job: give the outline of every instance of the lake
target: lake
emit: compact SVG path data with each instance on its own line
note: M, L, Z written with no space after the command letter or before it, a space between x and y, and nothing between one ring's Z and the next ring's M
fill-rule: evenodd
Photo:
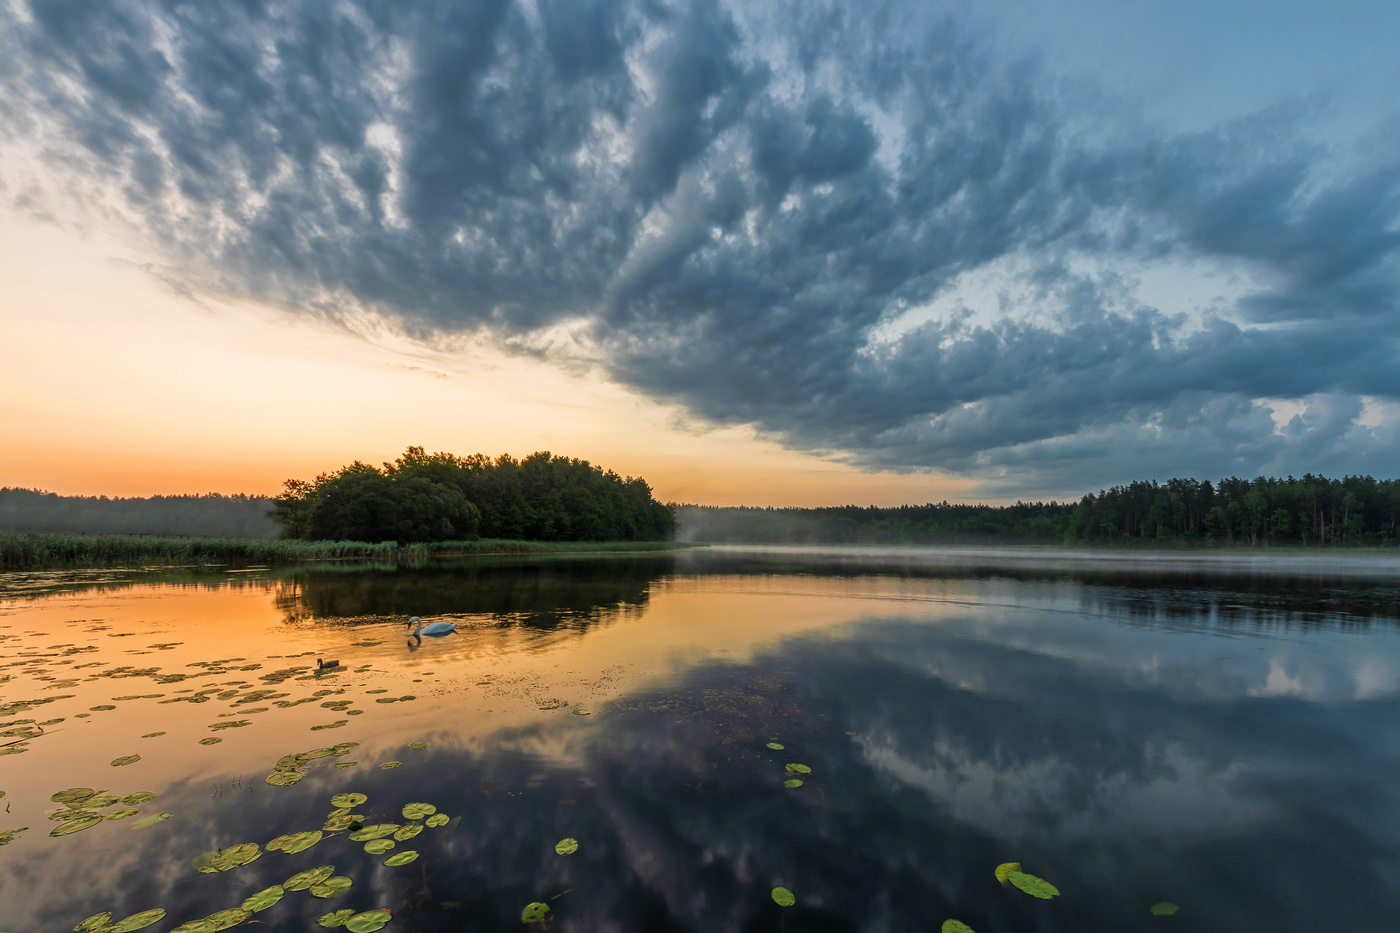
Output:
M341 566L7 575L0 590L0 931L108 930L198 933L256 923L266 930L830 931L932 931L954 918L978 933L1021 931L1395 931L1400 913L1400 560L1377 557L1193 557L1022 550L714 548L658 555L514 560L395 567ZM407 638L408 616L458 623L450 636Z

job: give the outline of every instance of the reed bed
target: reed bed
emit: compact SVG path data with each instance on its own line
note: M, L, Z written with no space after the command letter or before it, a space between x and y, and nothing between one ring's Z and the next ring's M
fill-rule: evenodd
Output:
M184 565L269 565L331 560L362 560L389 561L500 554L533 554L594 553L614 551L659 551L683 547L672 542L540 542L493 539L437 542L401 546L395 542L319 541L100 535L0 531L0 571L26 571Z

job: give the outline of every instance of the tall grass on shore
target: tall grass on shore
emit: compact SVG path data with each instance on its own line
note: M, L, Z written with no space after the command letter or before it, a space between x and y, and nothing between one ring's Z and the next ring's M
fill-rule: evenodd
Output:
M668 542L540 542L487 539L399 546L396 542L318 541L208 538L204 539L0 531L0 572L129 567L158 565L251 564L281 564L327 560L405 560L497 554L557 554L577 552L656 551L683 546Z

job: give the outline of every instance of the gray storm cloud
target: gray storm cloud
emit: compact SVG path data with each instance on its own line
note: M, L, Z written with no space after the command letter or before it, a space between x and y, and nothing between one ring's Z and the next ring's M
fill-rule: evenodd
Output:
M465 0L403 4L372 0L200 3L30 0L0 11L5 148L39 155L49 184L137 224L194 291L251 297L318 314L379 313L418 333L477 331L520 346L542 346L559 325L582 337L614 379L717 423L749 423L790 445L885 470L935 469L980 476L988 493L1063 492L1146 475L1389 470L1400 447L1389 405L1399 398L1400 164L1392 149L1336 155L1305 141L1288 112L1266 113L1208 132L1176 135L1125 122L1054 84L1034 65L1001 62L972 31L919 5ZM1198 309L1156 307L1134 284L1135 270L1204 266L1236 283L1226 296ZM2 181L14 209L44 212L43 184L11 157ZM1258 400L1295 399L1297 416L1276 419ZM996 285L973 296L963 283L991 269Z

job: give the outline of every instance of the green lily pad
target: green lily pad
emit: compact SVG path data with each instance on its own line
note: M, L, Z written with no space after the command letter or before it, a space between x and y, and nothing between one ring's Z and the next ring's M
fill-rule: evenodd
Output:
M221 743L224 739L217 737L207 737L200 740L198 744L205 746L208 746Z
M345 923L345 927L352 933L373 933L387 924L391 918L391 914L386 910L372 910L353 915Z
M112 914L108 911L93 915L79 923L74 929L74 933L94 933L105 929L111 920Z
M142 759L138 753L117 758L110 762L111 766L118 767L132 764Z
M417 859L419 854L416 850L407 850L398 853L385 860L384 864L389 867L395 867L407 864Z
M160 813L141 818L132 824L134 828L147 828L158 823L170 818L172 814L168 813Z
M322 828L323 831L330 832L342 831L353 827L357 823L363 825L363 814L347 814L340 816L335 816L328 818Z
M150 926L158 922L165 917L166 911L160 908L156 908L137 913L127 917L106 929L106 933L132 933Z
M766 743L766 747L773 750L785 750L785 745L777 742L770 742Z
M244 922L252 916L252 912L242 909L230 909L217 912L205 918L188 922L176 928L170 933L218 933Z
M387 770L396 768L401 765L401 761L389 761L382 763L379 767L382 769Z
M792 789L802 786L804 782L800 779L793 778L783 781L783 786Z
M790 763L786 765L786 770L790 773L809 774L812 769L804 764L794 763Z
M266 783L275 786L291 786L298 782L305 776L304 772L292 770L290 771L273 771L266 779Z
M295 854L310 848L320 842L323 837L322 830L310 830L279 838L282 842L278 848L289 854ZM268 843L268 848L272 849L272 844Z
M353 742L347 742L339 743L332 747L331 750L334 755L341 755L354 748L359 746L360 743L351 741Z
M295 755L296 762L302 763L327 757L331 757L340 754L332 747L322 747Z
M119 796L111 794L98 794L85 801L81 804L82 809L93 810L105 808L121 801Z
M1006 884L1009 872L1022 870L1020 862L1011 862L998 865L995 870L995 875L998 881L1002 884Z
M1022 891L1035 897L1043 899L1050 899L1060 894L1059 890L1054 886L1045 880L1033 875L1018 871L1009 871L1006 878L1013 885Z
M364 804L368 799L367 795L360 793L355 793L342 793L334 796L331 801L334 806L342 809L355 807Z
M336 928L345 925L346 922L354 913L353 909L343 909L338 911L330 912L317 919L318 924L323 927L330 928Z
M556 844L555 849L556 853L560 855L570 855L577 851L578 847L578 841L570 836L561 840Z
M391 850L397 845L393 839L375 839L366 842L364 848L367 853L375 855L382 854Z
M97 814L87 814L72 820L66 821L50 831L50 837L57 837L67 835L81 831L96 825L102 821L102 817Z
M412 820L419 820L436 813L436 806L426 803L412 803L405 805L402 809L402 813L405 818Z
M445 814L437 813L425 819L425 825L429 827L435 827L443 825L449 822L449 817Z
M422 832L424 828L424 824L420 823L410 823L402 827L394 833L393 838L399 841L406 841L413 838Z
M387 823L380 823L366 826L351 833L349 838L354 841L360 842L387 837L391 835L400 828L399 824Z
M948 919L942 924L941 933L975 933L967 924L955 919Z
M777 886L772 889L771 894L773 901L781 907L791 907L795 902L795 897L791 891L785 887L781 886Z
M408 747L415 750L421 750L429 748L429 743L418 741L410 743Z
M285 889L280 885L273 885L246 898L241 905L242 909L254 912L264 910L278 903L284 897Z
M52 795L50 799L55 802L62 803L70 806L85 801L99 793L92 788L78 787L62 790Z
M319 898L329 898L338 896L348 890L353 884L352 879L346 876L332 876L320 884L314 885L309 889L311 896Z
M303 891L323 882L334 874L335 868L331 865L326 865L298 873L283 883L283 888L287 891Z
M523 923L529 924L536 923L544 923L550 911L549 906L541 902L532 902L525 907L522 911L521 918Z
M130 794L124 797L119 801L129 806L138 805L155 799L158 795L154 792L146 791L141 791Z
M342 770L350 768L356 766L359 762L352 761L348 762L342 762L336 763L335 767Z
M577 708L572 711L574 715L583 716L587 716L591 715L591 711L583 708Z
M1154 905L1149 909L1151 913L1156 916L1170 916L1175 914L1179 911L1179 906L1170 902L1162 902Z
M256 843L245 843L204 853L192 860L193 867L201 873L213 873L227 871L242 867L259 858L262 854L262 848Z
M137 808L128 808L117 810L104 815L103 819L110 820L116 820L128 818L136 815L142 812Z
M162 736L168 733L161 731L142 735L141 738L149 738Z

